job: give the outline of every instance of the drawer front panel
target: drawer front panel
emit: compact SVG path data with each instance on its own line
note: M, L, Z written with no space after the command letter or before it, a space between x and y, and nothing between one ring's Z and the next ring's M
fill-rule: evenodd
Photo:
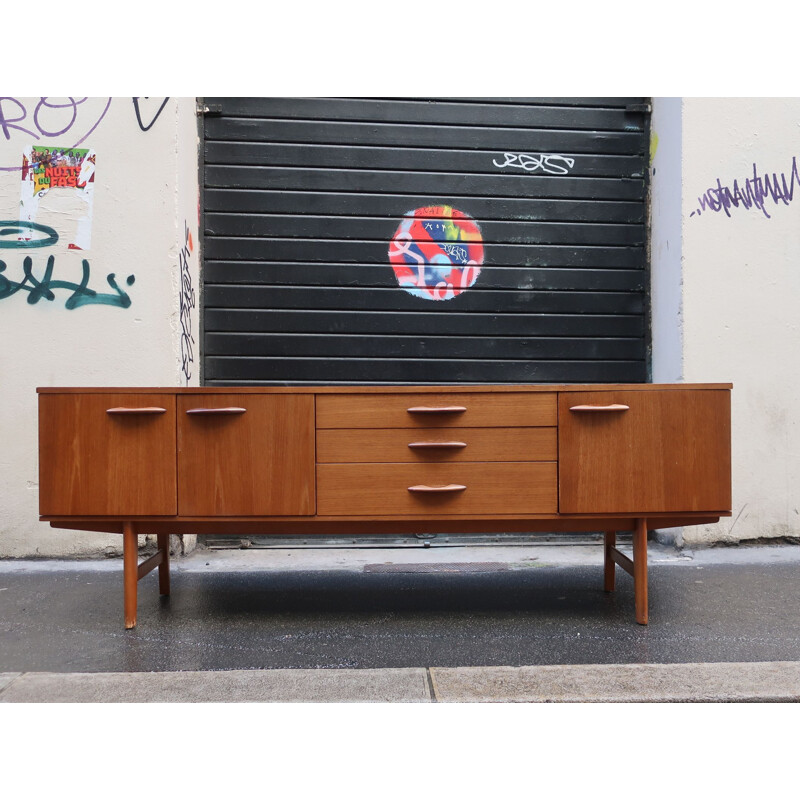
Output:
M462 515L555 513L557 509L557 470L554 462L526 463L465 463L455 464L320 464L317 468L317 514L330 516ZM448 487L465 487L442 491ZM417 487L417 491L409 491L409 487Z
M45 516L60 515L114 516L173 515L177 512L175 409L175 396L162 394L129 394L74 393L70 394L43 394L39 396L40 513Z
M557 422L557 393L501 393L479 392L475 393L440 393L347 395L318 395L317 400L317 427L321 429L342 428L413 428L436 427L524 427L555 426Z
M449 428L445 430L438 428L400 429L326 429L317 431L317 463L355 463L364 462L385 463L452 462L457 461L494 462L555 461L557 457L557 428L551 427L535 428Z

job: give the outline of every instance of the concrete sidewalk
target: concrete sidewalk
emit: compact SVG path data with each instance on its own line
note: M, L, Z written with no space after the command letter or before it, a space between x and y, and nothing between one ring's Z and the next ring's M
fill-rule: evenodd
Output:
M620 571L615 593L602 592L602 551L598 545L536 545L516 546L362 548L325 550L316 548L203 551L173 562L173 596L159 599L154 576L140 583L139 626L124 632L121 617L122 584L121 561L0 561L0 702L340 702L344 703L605 702L800 702L800 547L788 545L721 547L691 552L650 545L651 625L634 624L632 580Z
M0 673L0 703L256 703L260 702L349 703L514 703L771 702L800 702L800 662L757 662L753 663L608 665L509 667L425 668L344 670L236 670L221 672L200 671L149 673Z

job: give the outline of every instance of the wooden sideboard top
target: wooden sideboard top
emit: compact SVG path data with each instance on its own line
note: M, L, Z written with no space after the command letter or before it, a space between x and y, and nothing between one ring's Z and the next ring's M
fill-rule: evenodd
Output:
M37 387L37 393L96 393L100 394L123 393L203 394L258 393L324 394L328 393L347 394L384 393L399 394L410 393L517 392L600 391L660 391L673 389L716 390L732 389L732 383L694 383L662 384L650 383L646 384L510 384L496 385L474 384L404 384L400 385L374 384L267 386L173 387Z

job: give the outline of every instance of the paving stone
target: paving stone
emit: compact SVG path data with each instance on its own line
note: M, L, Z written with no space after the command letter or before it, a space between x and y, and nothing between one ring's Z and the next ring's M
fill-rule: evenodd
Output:
M800 702L800 662L761 662L727 663L685 664L615 664L555 666L434 668L430 669L435 701L440 702L728 702Z
M0 693L14 680L21 675L21 673L15 672L4 672L0 674Z
M431 702L425 669L367 669L361 670L279 669L275 670L256 670L112 673L26 673L20 676L0 694L0 703L56 703L225 702L301 702L376 703L407 702L412 703Z

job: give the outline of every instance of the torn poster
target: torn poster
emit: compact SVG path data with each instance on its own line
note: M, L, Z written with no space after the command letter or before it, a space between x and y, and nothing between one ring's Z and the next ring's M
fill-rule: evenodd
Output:
M21 176L20 220L24 222L36 222L43 200L53 192L60 194L67 191L76 202L76 228L67 248L78 250L90 249L96 161L96 155L92 149L86 149L31 146L24 152ZM23 231L19 237L22 241L30 233Z

